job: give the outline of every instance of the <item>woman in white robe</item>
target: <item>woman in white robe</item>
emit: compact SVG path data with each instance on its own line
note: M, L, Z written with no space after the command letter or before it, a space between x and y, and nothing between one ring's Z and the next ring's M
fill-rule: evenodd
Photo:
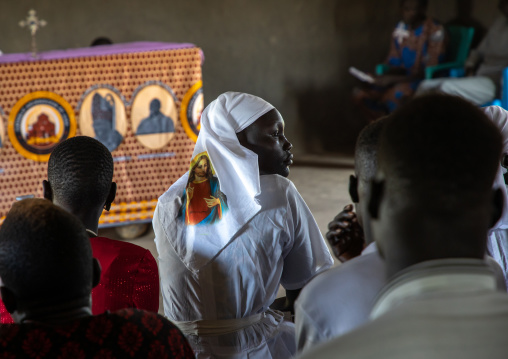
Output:
M294 324L284 320L282 313L268 308L276 296L280 283L288 291L298 291L314 276L330 267L333 261L315 221L303 199L287 176L292 162L291 145L283 135L284 122L272 105L255 96L230 92L222 95L205 109L201 118L201 129L193 156L194 160L204 153L210 158L213 175L218 178L220 189L227 199L228 210L220 220L208 225L187 225L178 215L182 205L182 197L188 182L188 172L176 182L160 197L153 219L165 313L186 335L198 358L290 358L296 351ZM240 145L239 136L245 146Z

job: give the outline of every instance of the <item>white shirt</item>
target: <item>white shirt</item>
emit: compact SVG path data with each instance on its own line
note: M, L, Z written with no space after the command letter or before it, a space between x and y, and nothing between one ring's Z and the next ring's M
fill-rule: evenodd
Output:
M375 243L371 243L359 256L336 267L318 276L305 286L298 298L295 305L295 319L297 344L299 352L344 334L367 322L376 297L387 281L385 264L378 254Z
M373 321L345 335L305 352L302 359L349 357L361 359L367 358L420 359L451 359L456 358L465 359L474 358L505 359L508 355L508 341L505 336L508 331L508 294L496 290L496 280L491 270L484 261L472 259L447 259L424 262L411 267L401 273L385 287L376 303L372 313Z
M216 256L202 261L205 265L196 270L190 270L182 261L168 240L175 233L166 233L168 223L177 219L168 215L181 200L167 192L161 196L154 214L153 225L156 237L155 241L159 255L159 268L165 315L172 321L216 320L248 317L266 311L275 298L280 284L289 290L302 288L312 277L332 266L333 261L315 221L307 206L291 181L278 175L260 176L261 194L257 196L261 209ZM217 336L186 336L199 358L223 357L234 358L286 358L295 353L294 328L292 323L280 321L268 312L265 318L253 325L229 334Z
M345 334L369 321L369 316L378 295L381 290L388 281L385 262L379 255L375 243L370 243L359 256L318 276L305 286L295 304L295 315L297 346L299 351L305 351L314 346ZM499 290L505 290L503 271L495 260L487 256L486 263L495 275L496 285Z
M480 44L477 49L473 50L466 63L469 66L474 66L478 61L480 64L475 76L485 76L490 77L498 86L501 79L503 69L508 66L508 20L504 15L500 15L495 21L489 29L487 34Z

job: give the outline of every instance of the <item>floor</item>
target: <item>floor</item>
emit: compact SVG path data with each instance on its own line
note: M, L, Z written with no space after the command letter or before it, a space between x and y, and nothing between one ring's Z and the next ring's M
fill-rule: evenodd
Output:
M336 214L342 210L345 205L351 203L349 197L347 189L349 176L354 172L349 163L343 168L338 168L335 166L320 167L306 166L293 166L289 176L304 199L312 212L323 235L327 233L327 226ZM154 233L150 225L148 232L141 237L128 242L137 244L150 250L157 260L157 254L154 242ZM111 238L120 239L120 238L113 228L100 230L100 235ZM160 311L162 314L162 297L160 300ZM278 295L283 295L282 289Z

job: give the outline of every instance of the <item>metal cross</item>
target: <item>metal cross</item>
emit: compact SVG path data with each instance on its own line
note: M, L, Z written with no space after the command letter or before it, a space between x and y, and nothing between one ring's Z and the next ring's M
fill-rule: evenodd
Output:
M39 20L36 14L36 10L30 9L28 15L25 20L20 21L19 24L20 27L26 27L30 30L31 36L31 43L32 57L37 59L37 53L36 40L35 36L39 28L43 27L48 23L44 20Z

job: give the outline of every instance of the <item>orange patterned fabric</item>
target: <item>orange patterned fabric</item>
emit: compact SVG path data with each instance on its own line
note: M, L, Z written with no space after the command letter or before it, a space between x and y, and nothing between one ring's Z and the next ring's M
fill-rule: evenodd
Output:
M86 91L95 86L105 85L113 88L121 94L125 100L126 132L121 143L112 153L115 160L115 170L114 180L118 185L117 195L110 212L105 212L100 220L100 225L106 225L151 219L158 197L177 179L186 171L195 144L185 132L179 119L175 119L175 133L167 145L157 150L150 149L137 139L131 125L131 105L134 92L149 81L160 83L170 87L176 98L176 105L179 110L182 99L192 86L201 81L201 53L198 47L181 49L131 53L52 60L0 64L0 107L5 114L2 119L4 128L3 145L0 149L0 224L18 196L31 195L42 196L42 180L47 178L47 163L34 161L24 157L14 148L7 135L7 120L14 105L26 94L36 91L45 91L52 92L60 96L72 106L78 126L77 135L82 135L79 126L79 103Z

